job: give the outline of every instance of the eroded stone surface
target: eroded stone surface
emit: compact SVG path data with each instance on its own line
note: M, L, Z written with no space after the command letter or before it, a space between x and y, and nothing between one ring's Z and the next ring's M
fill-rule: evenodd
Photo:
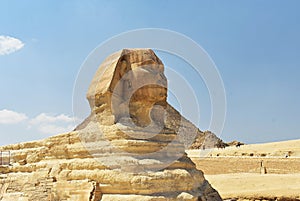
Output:
M2 185L0 191L1 200L64 200L68 201L97 200L111 201L116 200L143 200L147 201L170 200L188 200L216 201L221 200L220 196L205 179L202 172L196 169L195 165L187 156L184 151L193 137L192 133L200 132L195 126L185 119L173 108L167 102L167 80L164 74L164 66L151 49L132 49L120 51L110 56L102 63L93 80L87 94L91 109L91 115L72 132L51 137L44 140L17 144L1 147L1 150L11 150L12 156L11 166L1 167L0 181Z

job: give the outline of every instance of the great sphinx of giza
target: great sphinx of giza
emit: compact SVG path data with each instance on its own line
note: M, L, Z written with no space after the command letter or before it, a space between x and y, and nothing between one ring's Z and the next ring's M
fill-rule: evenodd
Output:
M188 145L187 141L191 141L190 133L199 131L194 125L185 119L172 107L167 102L167 79L164 74L164 65L151 49L124 49L109 56L100 66L93 79L88 91L87 96L91 109L91 113L73 132L58 135L43 140L4 146L0 150L10 150L12 154L11 166L0 167L3 173L1 179L2 184L1 193L2 200L49 200L58 201L62 200L73 201L127 201L157 201L161 200L204 201L217 201L222 200L219 195L204 178L203 174L188 157L184 152Z

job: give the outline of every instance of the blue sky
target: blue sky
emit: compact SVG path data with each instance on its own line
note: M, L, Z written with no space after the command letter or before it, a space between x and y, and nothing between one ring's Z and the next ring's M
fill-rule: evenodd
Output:
M300 135L300 109L299 105L300 99L300 24L299 1L278 1L274 0L260 1L149 1L72 1L68 0L56 1L26 1L8 0L1 1L0 24L0 35L10 42L11 53L0 49L0 126L1 144L12 143L43 138L72 128L72 95L73 87L79 68L89 53L102 42L117 34L134 29L145 28L160 28L169 29L186 35L202 46L212 58L217 66L224 83L227 99L227 115L222 137L226 141L237 139L249 143L297 139ZM210 106L206 88L201 81L191 83L203 99L201 103L202 121L199 126L205 131L209 120ZM158 52L165 64L175 68L181 62ZM18 39L20 43L9 40L7 36Z

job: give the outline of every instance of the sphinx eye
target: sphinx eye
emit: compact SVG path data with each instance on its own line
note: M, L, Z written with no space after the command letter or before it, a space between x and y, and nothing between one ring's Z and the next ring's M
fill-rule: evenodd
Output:
M127 63L125 59L124 58L121 62L121 67L125 70L127 70Z
M130 80L127 80L128 88L131 88L132 86L132 84Z

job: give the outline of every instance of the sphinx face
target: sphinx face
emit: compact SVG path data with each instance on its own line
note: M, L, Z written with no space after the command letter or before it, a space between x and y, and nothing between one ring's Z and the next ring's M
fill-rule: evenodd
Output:
M131 66L129 71L127 65L122 65L122 69L119 70L124 74L120 76L118 83L114 89L114 93L118 94L113 96L118 103L113 103L113 109L117 115L117 119L128 116L133 119L136 124L142 125L146 125L150 123L154 119L151 116L151 112L154 106L157 105L164 106L166 102L167 96L167 80L163 72L163 68L162 64L158 64L153 62L148 61L147 64L137 65ZM125 67L127 70L124 70Z
M130 91L132 94L131 98L131 102L139 101L152 103L153 104L163 101L166 101L167 93L167 80L163 73L155 69L155 65L148 65L146 66L138 67L133 69L132 71L132 75L131 84L132 90Z

